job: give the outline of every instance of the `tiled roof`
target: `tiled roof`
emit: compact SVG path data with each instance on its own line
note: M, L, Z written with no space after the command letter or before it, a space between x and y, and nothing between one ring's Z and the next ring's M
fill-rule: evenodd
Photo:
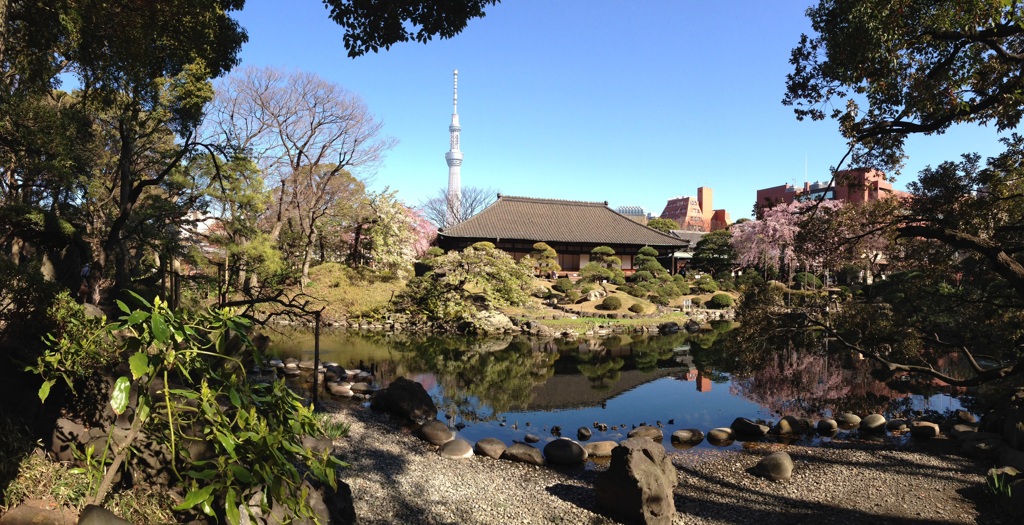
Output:
M681 246L686 243L677 238L647 227L615 212L602 202L588 202L506 196L500 196L497 200L478 214L463 222L439 232L439 236L453 238L513 239L532 241L609 244L625 244L659 246Z

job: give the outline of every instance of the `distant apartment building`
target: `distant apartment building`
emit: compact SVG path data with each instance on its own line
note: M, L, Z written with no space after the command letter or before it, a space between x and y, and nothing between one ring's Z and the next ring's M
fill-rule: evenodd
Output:
M648 213L640 206L620 206L615 210L620 214L642 225L647 225L650 218Z
M802 188L787 184L758 190L756 194L755 213L760 219L762 211L780 204L788 204L798 200L807 200L820 198L843 201L857 204L869 202L893 196L907 197L908 193L893 189L892 184L885 180L885 174L877 170L861 168L838 171L832 184L819 182L805 183Z
M688 231L708 232L726 229L731 223L728 212L724 209L712 210L712 201L713 193L710 187L698 187L697 192L697 197L687 196L682 196L669 199L660 217L673 220L679 224L681 230Z

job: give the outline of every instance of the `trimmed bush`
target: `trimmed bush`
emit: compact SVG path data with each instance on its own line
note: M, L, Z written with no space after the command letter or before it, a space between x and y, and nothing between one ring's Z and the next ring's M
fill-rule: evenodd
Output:
M717 282L709 275L702 275L696 280L696 284L699 290L704 293L710 293L717 292L719 289Z
M629 308L628 307L629 311L637 314L642 314L645 312L645 308L642 304L638 303L633 303Z
M794 284L796 289L804 290L805 289L821 289L823 286L822 282L816 275L806 272L799 272L794 277Z
M570 279L566 277L562 277L557 279L555 283L552 285L552 289L562 293L566 293L574 287L574 283Z
M690 299L691 303L691 307L695 308L699 308L703 305L699 297L693 297Z
M733 299L730 295L726 294L716 294L708 300L707 304L707 308L714 309L721 309L731 307L734 303Z
M601 309L608 310L619 310L622 306L622 301L619 297L613 296L608 296L602 301L601 305Z

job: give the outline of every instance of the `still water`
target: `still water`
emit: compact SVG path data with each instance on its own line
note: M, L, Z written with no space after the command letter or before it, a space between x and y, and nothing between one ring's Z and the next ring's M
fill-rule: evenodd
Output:
M670 448L672 431L693 428L703 431L728 426L738 417L771 422L783 415L818 418L849 411L862 415L877 412L893 418L961 409L962 394L942 385L896 378L880 381L869 364L814 352L787 350L753 363L713 331L693 335L682 333L663 336L617 336L592 340L536 340L521 336L481 339L473 338L327 332L320 335L321 361L335 361L347 368L374 369L376 386L384 387L395 378L406 376L423 384L439 409L438 418L458 429L458 435L471 442L492 436L510 443L532 434L542 439L539 446L559 434L576 439L578 427L588 427L593 434L589 441L624 439L629 430L642 424L662 426L665 446ZM272 350L280 356L312 360L314 343L311 332L295 332L273 336ZM832 439L855 439L856 432L841 432ZM808 444L831 438L805 437ZM603 432L594 427L601 424L608 426ZM706 440L697 447L712 447Z

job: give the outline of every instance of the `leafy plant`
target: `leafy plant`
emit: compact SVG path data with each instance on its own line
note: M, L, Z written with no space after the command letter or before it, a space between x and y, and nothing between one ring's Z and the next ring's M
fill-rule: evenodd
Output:
M706 307L710 309L721 309L731 307L734 302L733 298L727 294L721 293L713 295L707 302Z
M633 303L628 309L632 312L638 314L642 314L646 311L643 305L639 303Z
M224 517L229 524L241 523L240 505L259 489L266 495L258 505L267 512L275 500L294 511L298 516L311 517L313 513L300 486L305 475L336 489L335 468L344 464L329 455L319 456L303 447L300 437L324 431L312 412L283 382L261 383L247 381L243 361L259 352L246 335L250 323L227 309L211 310L195 315L173 312L158 297L152 304L135 295L144 308L134 311L121 301L116 303L124 314L117 322L83 328L81 333L71 331L50 340L50 347L34 369L45 379L39 395L44 402L53 383L61 377L70 384L72 375L83 371L70 365L67 356L88 355L99 340L111 345L113 355L127 355L131 377L119 376L111 392L110 407L118 416L133 407L131 426L125 438L109 439L98 460L91 459L100 452L87 449L86 469L93 470L99 481L90 503L102 504L120 467L126 462L142 431L170 451L171 469L186 491L184 501L173 509L181 511L195 508L210 516ZM188 444L203 441L210 447L209 454L192 456ZM139 394L131 396L133 382Z
M622 302L621 298L614 296L608 296L603 300L601 304L601 308L607 310L619 310L622 306Z

